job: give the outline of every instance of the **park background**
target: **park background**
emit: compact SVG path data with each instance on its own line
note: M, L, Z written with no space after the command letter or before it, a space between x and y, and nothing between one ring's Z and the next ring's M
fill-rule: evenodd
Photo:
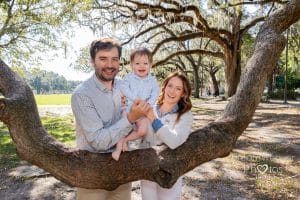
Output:
M260 1L256 4L236 1L176 1L180 4L195 6L201 15L194 13L187 7L176 13L171 9L179 5L165 1L161 5L161 9L153 8L158 1L140 1L136 4L123 1L52 1L22 1L13 0L0 2L1 13L0 56L14 71L28 83L36 95L37 102L45 128L59 140L69 145L74 145L74 120L70 112L70 94L79 83L91 75L88 52L88 46L93 39L104 36L117 37L123 45L122 69L118 75L122 76L130 71L128 64L130 49L144 45L154 52L154 67L152 72L160 81L171 71L181 71L186 73L193 85L193 110L195 117L194 130L213 120L221 113L235 91L246 62L252 53L256 35L261 24L269 15L283 5L284 1ZM287 48L283 52L267 84L262 101L252 122L241 138L232 154L224 159L218 159L202 165L185 176L185 190L182 198L191 199L295 199L300 196L299 179L299 133L300 55L300 25L299 20L284 33L288 40ZM1 123L0 136L0 174L0 197L7 199L74 199L74 189L51 179L51 175L36 169L17 158L14 145L5 126ZM133 189L136 198L139 199L139 186L137 183ZM38 184L49 181L43 189ZM127 9L124 5L131 5L134 11ZM207 24L208 28L200 24ZM57 191L56 196L52 191Z

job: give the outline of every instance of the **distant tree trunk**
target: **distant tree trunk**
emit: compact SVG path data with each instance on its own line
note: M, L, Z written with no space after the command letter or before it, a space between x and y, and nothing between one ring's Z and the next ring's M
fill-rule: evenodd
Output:
M213 85L213 96L219 96L219 89L217 80L215 75L216 73L211 72L210 74L209 72Z
M267 92L269 96L273 91L273 84L274 74L274 70L273 70L269 78L268 79L267 88L268 86L268 91Z
M40 77L36 77L34 81L35 89L36 87L37 94L40 94L41 92L41 78Z
M199 94L200 90L199 92L200 84L200 80L199 76L198 71L193 70L195 71L193 72L194 76L194 89L195 93L194 94L194 98L198 98L198 99L200 98Z
M225 80L225 97L227 98L233 96L236 92L240 79L241 71L241 65L235 60L231 58L225 58ZM227 56L232 57L232 55L225 55L225 57Z
M217 66L214 62L209 62L209 64L207 65L205 65L205 70L209 73L213 86L213 93L212 93L215 97L218 96L219 96L219 89L218 82L215 75L219 71L220 67L221 66Z
M110 154L100 154L83 151L76 153L75 149L69 148L48 135L40 120L32 91L27 84L16 75L5 63L0 60L0 92L5 97L0 99L0 119L8 126L10 134L16 146L18 155L23 159L48 171L56 178L72 186L87 188L100 188L112 190L125 183L143 179L154 181L163 187L171 187L180 176L201 164L220 157L224 157L230 154L238 138L243 132L251 121L256 108L261 98L267 78L272 71L287 41L281 33L300 18L300 0L291 0L283 7L275 12L261 27L257 36L254 53L247 63L244 73L236 93L226 107L224 112L220 118L200 129L194 131L189 137L186 142L174 150L167 148L158 150L150 149L132 151L123 153L118 163L112 159Z
M190 62L192 66L193 70L193 78L194 82L193 80L194 88L193 86L194 91L194 95L193 93L194 98L198 98L198 99L200 98L199 94L200 82L200 78L198 73L199 69L200 68L196 65L195 64L193 61L193 60L188 59Z
M228 47L227 49L224 49L225 75L225 96L226 98L230 97L236 93L236 90L240 81L241 71L241 36L239 30L240 30L241 16L240 14L235 14L232 25L233 32L233 36L232 47Z

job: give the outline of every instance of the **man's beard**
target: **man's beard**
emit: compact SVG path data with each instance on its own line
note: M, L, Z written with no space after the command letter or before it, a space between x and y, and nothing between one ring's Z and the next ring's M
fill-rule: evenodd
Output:
M101 80L101 81L108 82L114 80L114 79L117 74L117 72L113 72L113 75L109 77L107 77L103 76L104 72L102 73L96 73L97 78Z

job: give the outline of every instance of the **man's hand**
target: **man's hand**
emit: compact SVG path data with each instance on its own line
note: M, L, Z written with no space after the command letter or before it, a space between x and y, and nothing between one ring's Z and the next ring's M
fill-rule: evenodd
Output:
M136 99L138 100L135 100L132 106L130 111L127 115L128 120L130 123L134 123L135 121L141 117L146 116L150 108L150 105L145 101L140 99Z

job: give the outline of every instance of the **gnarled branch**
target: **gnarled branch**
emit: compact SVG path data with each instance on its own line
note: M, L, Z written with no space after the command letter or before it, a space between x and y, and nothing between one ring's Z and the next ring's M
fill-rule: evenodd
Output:
M222 57L224 56L222 52L215 52L204 50L199 49L195 49L193 50L188 50L178 51L172 54L171 54L164 59L157 62L153 64L153 67L159 66L165 63L172 58L176 56L183 55L200 54L205 55L212 56L220 58L224 58Z

